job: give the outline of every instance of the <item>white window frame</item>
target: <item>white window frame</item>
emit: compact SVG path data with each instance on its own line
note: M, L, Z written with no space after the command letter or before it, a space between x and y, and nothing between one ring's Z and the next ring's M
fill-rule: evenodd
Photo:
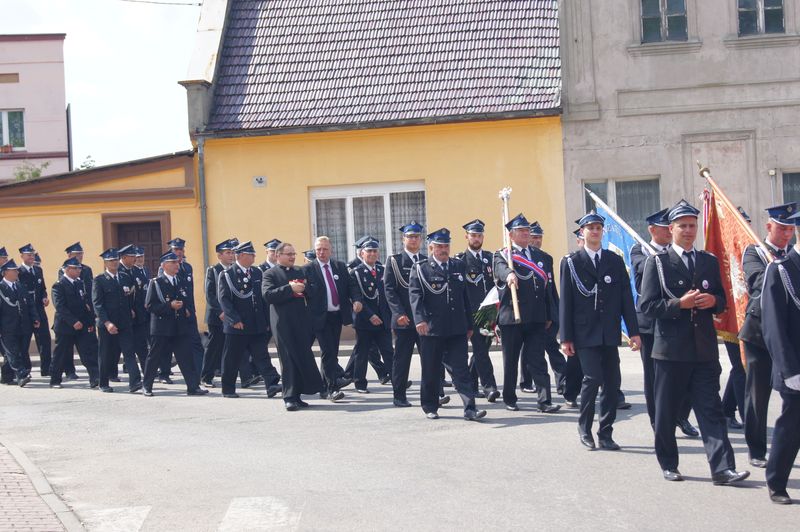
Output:
M309 207L311 215L311 241L317 236L317 216L316 201L322 199L345 199L346 220L347 260L352 260L355 256L354 243L357 238L354 234L353 207L353 198L383 196L384 204L384 215L385 235L382 235L387 253L391 253L394 248L393 243L398 228L391 227L391 209L390 194L408 192L425 192L425 203L427 203L427 194L424 181L415 181L411 182L398 182L327 186L310 188ZM427 214L427 204L422 206ZM387 257L383 257L384 262Z
M736 2L735 6L736 18L737 34L741 37L745 37L757 35L781 35L787 33L787 24L786 1L783 0L781 8L783 12L783 23L784 29L783 33L773 33L769 34L765 33L765 9L766 11L764 0L756 0L757 24L757 32L750 34L742 34L739 25L739 5L738 0L733 0Z
M660 196L662 191L660 175L644 175L640 176L633 176L621 178L607 178L585 179L581 181L581 186L583 190L585 184L606 183L607 189L607 199L606 203L612 210L617 211L616 184L619 182L642 181L657 181L659 184L659 196ZM584 212L588 212L588 206L586 203L586 194L584 190L584 204L583 206ZM659 203L662 199L659 197Z
M0 112L0 132L4 135L9 134L9 138L0 137L0 146L2 146L10 144L10 132L8 120L8 113L13 112L22 112L23 116L23 126L24 128L25 113L24 109L2 109ZM11 151L26 151L27 142L24 134L23 136L24 145L20 147L13 147Z
M659 0L659 7L661 23L661 37L660 41L644 42L644 15L642 9L641 0L637 0L639 12L639 18L638 22L639 30L639 40L640 44L675 43L683 43L690 40L691 32L689 16L689 0L684 0L684 17L686 18L687 34L686 40L668 40L668 33L667 0Z

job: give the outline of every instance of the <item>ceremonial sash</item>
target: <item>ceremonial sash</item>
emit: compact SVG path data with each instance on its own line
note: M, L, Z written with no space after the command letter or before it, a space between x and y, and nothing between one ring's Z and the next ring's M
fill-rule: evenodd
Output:
M512 257L512 261L517 264L532 271L546 283L549 281L549 277L546 271L535 263L527 259L522 255L515 252Z

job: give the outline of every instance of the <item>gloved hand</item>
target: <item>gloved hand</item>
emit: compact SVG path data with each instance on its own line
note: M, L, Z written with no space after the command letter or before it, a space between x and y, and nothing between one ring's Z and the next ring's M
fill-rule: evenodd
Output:
M784 380L785 385L789 388L796 391L800 391L800 374L788 378Z

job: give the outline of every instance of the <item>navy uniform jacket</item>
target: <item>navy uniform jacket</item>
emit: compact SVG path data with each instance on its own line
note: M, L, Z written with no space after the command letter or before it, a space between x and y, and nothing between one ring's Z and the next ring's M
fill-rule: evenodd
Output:
M218 278L218 298L220 306L225 315L224 320L224 333L238 335L266 334L269 329L269 309L262 296L262 278L263 274L259 268L255 267L249 268L249 275L245 275L239 266L235 264L222 272ZM245 328L241 330L233 328L234 323L242 322Z
M63 275L62 278L53 285L51 290L53 305L55 310L54 321L52 328L57 334L70 334L74 335L85 332L90 327L94 327L95 315L90 298L82 280L78 278L74 283L70 281ZM74 329L74 324L79 321L83 324L83 328L80 332Z
M131 277L135 286L135 290L133 300L133 309L135 314L133 320L134 325L140 325L149 324L150 319L149 314L145 307L145 301L147 288L150 280L147 275L146 270L135 266L127 271Z
M375 263L375 276L373 276L370 268L360 260L358 265L350 271L352 291L352 300L361 302L363 307L361 312L354 314L354 328L358 330L378 330L383 329L390 330L391 313L386 298L383 279L384 275L384 267L379 263ZM383 321L383 325L375 326L369 321L373 316L377 316Z
M266 261L257 266L262 271L262 273L267 273L265 272L274 266L275 265L271 265Z
M726 306L726 299L717 258L706 251L695 251L695 274L692 280L682 259L670 245L667 251L653 256L646 262L643 276L640 307L645 314L655 320L654 329L654 345L651 356L655 359L674 361L707 362L718 359L718 345L713 319L714 314L722 313ZM709 309L681 309L679 298L693 288L715 296L716 305ZM662 266L664 282L662 286L657 267L657 260Z
M545 281L532 271L516 263L513 264L513 272L517 275L518 281L517 291L521 323L544 323L548 321L559 321L557 316L558 310L553 295L554 291L549 285L552 281L552 264L548 265L545 252L531 246L527 248L532 262L536 264L546 272L549 280ZM494 255L494 276L497 283L500 299L500 306L497 319L499 325L515 325L512 301L512 293L505 283L508 276L512 271L506 260L504 250L499 250Z
M226 268L220 262L206 269L205 286L206 310L205 317L205 321L208 326L222 327L223 323L219 316L222 312L218 296L218 282L219 276Z
M483 301L486 295L494 286L494 279L492 273L492 265L493 257L490 252L483 250L479 251L479 257L476 257L471 250L467 250L454 257L464 262L465 266L468 296L470 301L472 313L476 312Z
M33 265L30 273L23 264L19 266L19 274L18 285L25 287L29 300L33 305L34 309L37 313L38 319L42 321L43 308L43 299L47 297L47 291L41 267Z
M93 271L91 267L83 263L80 275L80 279L82 280L87 294L91 295L92 291L93 279ZM58 269L57 278L59 280L64 276L64 272L63 267Z
M739 333L739 339L743 340L765 349L766 345L762 335L760 298L764 280L764 275L767 265L767 259L761 255L761 251L754 245L749 245L744 252L742 260L744 275L747 285L748 301L744 321ZM765 243L766 247L774 254L778 250L773 250L770 245Z
M133 312L132 317L132 323L137 324L141 323L141 319L137 305L141 304L143 309L144 305L145 291L141 288L145 283L141 280L137 278L137 273L135 267L127 268L120 262L118 271L124 275L124 284L128 289L127 294L129 298L130 307Z
M191 288L187 282L176 276L178 286L173 286L163 273L151 281L148 287L146 299L146 306L151 314L150 333L154 336L175 336L189 333L194 326L194 308L191 304L190 292ZM183 308L176 310L171 307L171 303L176 300L184 303Z
M409 283L413 262L406 252L402 252L389 257L384 274L384 285L388 304L391 311L391 326L392 330L415 329L413 316L409 299ZM404 327L397 324L397 319L403 315L407 316L410 324ZM427 256L422 253L416 253L420 261L427 260Z
M474 328L470 302L467 292L465 264L457 259L449 259L446 273L432 257L417 263L411 271L409 286L409 296L414 325L424 322L428 324L428 335L441 337L463 335Z
M26 292L25 287L18 283L16 296L12 289L4 282L0 281L0 336L13 336L30 334L33 330L33 322L38 320L38 314L31 304L29 297Z
M772 387L781 393L800 394L800 393L785 386L784 380L800 373L800 302L797 290L800 285L800 256L795 248L792 248L786 257L776 260L766 268L761 302L762 330L766 345L772 359Z
M625 320L626 327L630 336L637 336L639 332L627 268L622 258L615 253L605 249L601 252L599 269L596 268L585 250L581 249L562 258L560 269L561 280L560 329L562 342L573 342L576 348L603 346L619 346L621 339L621 319ZM586 295L583 290L591 291L596 288L596 294ZM570 262L571 260L577 280L573 278Z
M641 287L645 264L647 259L653 253L648 249L643 249L642 245L638 243L632 247L630 252L631 264L632 275L633 273L636 292L638 297L641 298ZM639 304L637 305L636 314L640 333L647 334L653 334L654 320L643 313Z
M554 271L553 258L550 254L540 250L544 258L543 262L545 266L544 269L548 272L549 280L548 286L551 292L550 296L552 300L553 308L551 319L553 323L547 333L555 335L558 332L560 316L559 317L560 299L558 290L554 281L553 274Z
M105 323L110 321L119 329L127 329L133 326L132 312L133 308L133 297L135 286L133 279L125 273L119 271L117 275L119 281L115 281L107 272L97 276L94 280L92 296L92 301L97 319L98 327L105 327Z
M307 280L306 291L309 309L312 317L313 327L316 331L324 328L327 310L327 287L323 270L319 261L315 259L302 267L303 272ZM335 260L329 260L331 274L337 289L339 300L339 311L343 325L352 325L352 305L350 299L351 290L350 279L347 268L343 262Z

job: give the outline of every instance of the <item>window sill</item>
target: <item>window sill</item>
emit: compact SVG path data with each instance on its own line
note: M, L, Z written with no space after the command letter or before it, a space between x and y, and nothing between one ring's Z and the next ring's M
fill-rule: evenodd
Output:
M702 45L702 41L697 40L693 41L668 41L653 43L637 44L628 46L627 50L629 55L634 56L667 55L689 53L695 53L699 51Z
M757 35L738 37L730 37L723 40L726 47L732 49L741 49L764 48L782 47L795 46L800 44L800 34L761 34Z

